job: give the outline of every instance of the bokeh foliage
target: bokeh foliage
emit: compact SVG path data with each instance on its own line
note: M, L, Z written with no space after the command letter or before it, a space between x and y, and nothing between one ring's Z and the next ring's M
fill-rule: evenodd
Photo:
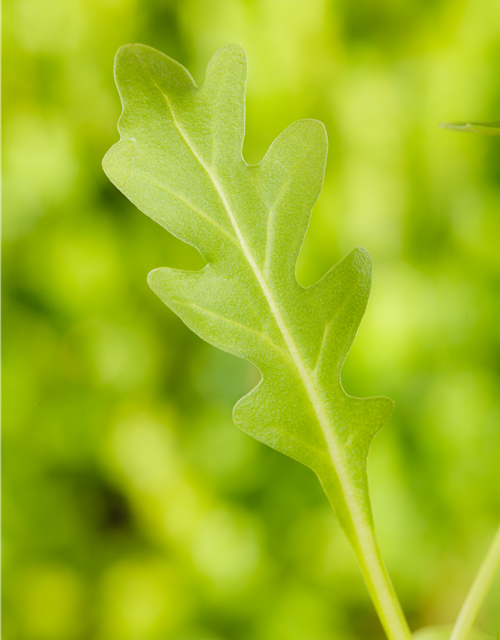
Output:
M120 105L111 73L117 46L135 41L154 46L186 65L200 84L211 53L228 42L242 43L250 58L245 159L257 163L275 136L296 118L321 118L329 132L330 148L326 180L299 262L299 281L309 285L357 245L364 245L374 257L374 285L368 311L343 373L344 388L353 395L387 395L397 401L394 416L374 443L369 465L374 512L384 555L413 627L452 622L500 516L500 140L441 131L436 124L444 120L495 120L500 113L500 7L488 0L360 0L143 0L8 0L4 3L3 386L4 408L4 637L13 640L350 640L383 637L351 552L312 472L251 440L231 424L231 407L259 378L252 367L207 345L191 333L146 287L146 273L159 266L201 268L202 258L138 212L105 178L99 163L115 140ZM498 579L479 622L494 635L500 608L500 584Z

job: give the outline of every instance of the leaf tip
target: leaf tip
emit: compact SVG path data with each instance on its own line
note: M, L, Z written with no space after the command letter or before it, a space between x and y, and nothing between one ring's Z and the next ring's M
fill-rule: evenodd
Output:
M102 161L102 166L104 171L113 184L119 188L123 188L129 177L131 172L132 167L134 140L120 140L108 150Z
M495 121L493 122L450 122L440 123L437 125L441 128L454 131L469 133L475 133L485 135L500 135L500 121Z
M372 259L371 255L366 248L362 246L358 246L350 254L363 271L367 272L371 276L372 266Z
M215 53L212 59L215 61L219 56L228 57L232 57L237 60L241 60L246 66L248 63L247 54L242 44L230 43L219 48Z
M317 119L311 118L307 119L302 119L297 121L289 126L293 126L297 124L307 127L310 131L315 133L327 142L327 131L325 126L323 122Z
M471 130L470 124L465 122L461 123L457 122L444 122L438 124L439 128L455 131L464 132L470 132Z
M138 53L141 48L145 46L138 43L129 43L119 47L116 52L115 57L115 70L121 62L129 58L133 55Z
M157 286L161 278L161 273L164 268L156 268L149 272L147 276L147 283L150 288L156 293Z
M360 254L364 255L365 257L371 261L371 256L367 249L364 247L360 245L358 245L354 250L354 252L358 252Z
M384 423L388 421L392 415L394 411L396 405L395 401L390 398L383 396L379 397L380 405L380 410L383 417Z

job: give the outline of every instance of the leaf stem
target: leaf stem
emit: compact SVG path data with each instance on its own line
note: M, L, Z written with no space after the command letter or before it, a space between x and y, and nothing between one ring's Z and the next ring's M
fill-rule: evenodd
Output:
M382 558L378 545L371 517L365 510L354 504L349 505L346 500L346 506L349 513L350 526L346 526L346 519L339 520L352 547L358 562L370 596L382 625L389 640L411 640L411 633L400 603ZM335 513L337 513L336 488L323 476L321 482Z
M370 533L369 537L359 540L359 547L354 548L366 585L383 627L390 640L411 640L411 633L407 621L381 556L375 536Z
M471 631L481 605L497 571L500 567L500 526L480 568L464 603L452 633L451 640L467 640Z

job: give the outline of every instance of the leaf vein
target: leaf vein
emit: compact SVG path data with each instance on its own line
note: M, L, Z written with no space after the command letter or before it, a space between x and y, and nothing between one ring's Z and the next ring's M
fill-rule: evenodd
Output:
M146 173L136 172L136 174L149 180L157 188L168 193L181 201L208 222L214 226L232 242L239 249L241 249L237 241L237 239L201 210L181 195L171 190L167 187L157 182Z
M195 308L205 314L231 324L238 328L255 335L266 342L286 360L290 362L290 356L277 345L265 334L228 318L195 303L183 301L184 300L175 299L175 303Z
M268 274L271 249L270 243L274 237L273 229L274 215L290 183L289 179L282 186L273 204L269 208L266 235L266 239L264 269L264 274Z

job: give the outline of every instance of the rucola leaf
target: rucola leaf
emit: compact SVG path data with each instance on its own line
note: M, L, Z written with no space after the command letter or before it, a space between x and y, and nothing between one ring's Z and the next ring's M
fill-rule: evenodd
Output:
M301 120L288 127L273 143L261 163L251 167L242 159L247 63L243 49L233 44L220 49L211 60L203 86L199 89L186 69L170 58L144 45L127 45L117 52L115 75L124 108L119 123L120 141L111 148L103 162L108 177L136 206L178 238L197 247L208 264L199 272L160 268L149 273L149 286L194 332L213 345L256 364L263 379L234 409L234 421L243 431L315 470L341 524L356 550L370 590L382 589L387 600L394 598L374 540L366 470L368 451L373 437L392 413L393 401L383 397L360 399L347 395L341 385L341 369L365 310L371 286L371 261L368 253L359 247L328 272L315 286L305 289L296 282L295 266L313 207L321 191L327 153L327 136L323 125L315 120ZM370 587L371 580L386 585Z

